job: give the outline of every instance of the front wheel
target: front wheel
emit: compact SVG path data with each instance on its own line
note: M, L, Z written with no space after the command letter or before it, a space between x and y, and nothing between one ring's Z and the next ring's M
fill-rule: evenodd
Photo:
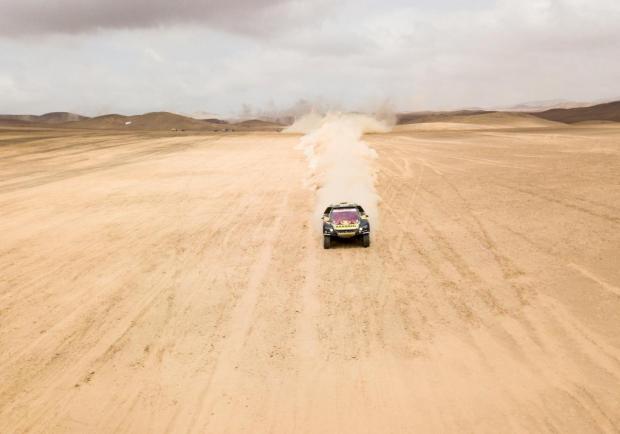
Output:
M323 242L324 249L329 249L331 246L331 237L327 235L325 235L324 238L324 244Z
M370 238L369 234L363 234L362 239L362 243L365 248L370 246Z

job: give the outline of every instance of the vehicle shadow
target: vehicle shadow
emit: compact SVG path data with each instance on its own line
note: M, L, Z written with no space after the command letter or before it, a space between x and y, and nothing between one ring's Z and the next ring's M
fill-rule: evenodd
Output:
M362 244L361 238L332 238L331 243L330 249L345 249L364 248Z

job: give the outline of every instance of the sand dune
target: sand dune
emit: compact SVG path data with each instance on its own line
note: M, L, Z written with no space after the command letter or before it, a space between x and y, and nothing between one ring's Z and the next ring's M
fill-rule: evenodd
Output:
M346 243L324 252L315 223L315 192L304 183L308 173L306 158L297 147L299 135L267 133L171 135L61 129L0 131L0 432L95 432L272 433L551 432L574 433L617 432L620 426L620 185L620 130L615 126L557 124L493 114L457 120L462 129L376 133L363 138L377 151L376 182L381 223L368 250Z
M562 125L554 122L536 117L530 114L522 113L515 113L494 112L490 113L476 114L454 116L447 116L433 120L422 121L414 123L397 125L395 131L431 131L464 130L498 129L515 128L541 128Z
M249 120L241 121L240 122L229 124L231 128L238 130L245 131L280 131L283 127L283 125L273 122L262 120L254 119Z
M443 122L450 118L457 117L463 117L473 115L477 115L492 112L481 110L457 110L455 111L426 111L402 113L396 115L397 124L427 123L432 122Z
M565 109L559 108L533 114L545 119L567 123L573 123L587 121L609 121L620 122L620 101L616 101L587 107L582 107Z

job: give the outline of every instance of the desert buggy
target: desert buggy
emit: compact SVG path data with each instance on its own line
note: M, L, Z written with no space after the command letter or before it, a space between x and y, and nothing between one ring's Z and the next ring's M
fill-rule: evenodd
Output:
M328 206L325 210L322 218L323 224L323 245L325 249L330 249L333 239L349 239L353 238L360 239L364 247L369 247L370 243L370 228L368 216L360 205L353 203L344 203L335 204Z

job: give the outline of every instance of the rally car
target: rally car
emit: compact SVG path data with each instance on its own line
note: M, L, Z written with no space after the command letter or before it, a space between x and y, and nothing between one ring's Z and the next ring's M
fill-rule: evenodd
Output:
M368 216L360 204L341 202L343 203L333 204L326 208L322 218L323 222L323 231L324 241L323 245L325 249L329 249L333 239L341 239L352 238L361 239L363 247L369 247L370 243L370 228Z

